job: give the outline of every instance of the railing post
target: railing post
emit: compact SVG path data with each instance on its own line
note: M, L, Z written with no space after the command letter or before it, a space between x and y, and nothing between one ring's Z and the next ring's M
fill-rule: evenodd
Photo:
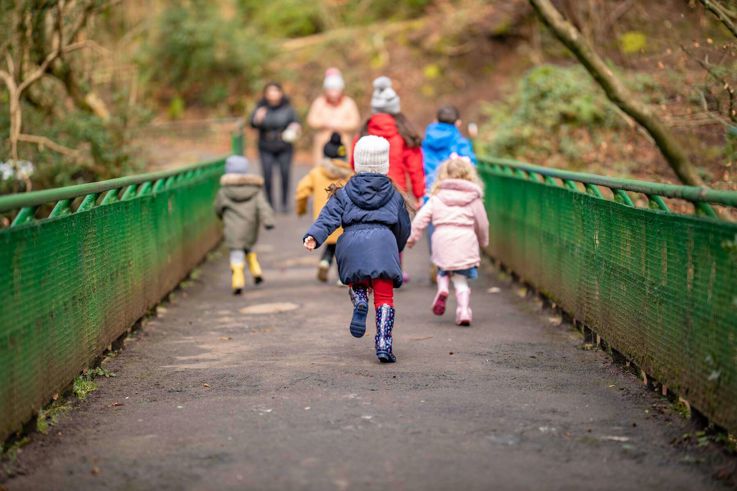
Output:
M244 122L242 118L237 124L236 127L231 136L231 149L233 155L241 155L241 156L245 154L245 145L244 126Z

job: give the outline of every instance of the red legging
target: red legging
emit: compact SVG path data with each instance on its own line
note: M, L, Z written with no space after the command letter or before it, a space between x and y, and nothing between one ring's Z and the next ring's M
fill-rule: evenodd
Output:
M377 309L382 305L388 305L392 307L394 306L393 299L393 281L390 279L377 278L375 279L364 281L357 284L372 288L374 292L374 305Z

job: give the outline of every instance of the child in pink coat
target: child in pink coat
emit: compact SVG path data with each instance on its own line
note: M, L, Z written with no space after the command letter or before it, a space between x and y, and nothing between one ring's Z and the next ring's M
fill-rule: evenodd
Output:
M433 302L432 310L435 315L443 315L446 307L446 301L449 295L449 281L453 282L457 298L456 325L469 326L472 320L472 312L470 306L470 288L467 281L478 278L478 267L480 263L480 247L488 247L489 237L489 224L483 201L483 186L474 167L467 158L454 157L442 164L437 172L437 177L428 201L420 210L412 222L412 231L408 244L411 248L420 237L425 228L431 223L436 227L432 237L432 261L438 267L437 284L437 293Z

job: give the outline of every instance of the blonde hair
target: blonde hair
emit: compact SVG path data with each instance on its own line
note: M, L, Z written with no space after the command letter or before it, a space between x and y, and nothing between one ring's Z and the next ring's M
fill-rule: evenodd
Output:
M483 195L484 190L484 186L473 164L467 158L457 157L452 157L441 164L437 171L437 175L431 191L432 194L436 194L440 188L442 182L448 179L458 179L470 181L480 187Z

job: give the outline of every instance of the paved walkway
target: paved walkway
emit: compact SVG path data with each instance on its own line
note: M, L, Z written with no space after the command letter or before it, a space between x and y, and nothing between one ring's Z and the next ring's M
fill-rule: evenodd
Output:
M686 432L688 424L601 353L582 350L580 336L550 322L549 313L537 311L533 303L516 295L516 286L496 281L491 269L474 285L473 302L476 322L472 328L456 328L449 313L440 319L429 312L433 290L427 278L426 247L422 243L408 255L408 269L415 279L397 294L398 322L395 341L398 364L381 366L373 356L372 334L356 341L347 331L350 309L346 289L314 281L317 257L301 250L299 239L308 221L282 217L275 231L264 234L260 250L267 282L238 298L229 294L229 274L224 254L202 265L200 276L128 342L125 350L104 365L118 376L100 381L100 388L61 420L47 436L36 435L18 458L23 474L4 484L11 490L315 489L477 490L486 489L718 489L707 466L693 463L692 450L673 447L670 441Z

